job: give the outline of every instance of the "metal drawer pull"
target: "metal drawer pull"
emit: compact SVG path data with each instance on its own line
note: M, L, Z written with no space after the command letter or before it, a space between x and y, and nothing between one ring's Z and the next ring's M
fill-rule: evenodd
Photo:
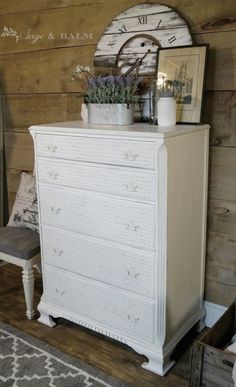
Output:
M139 154L136 154L131 151L127 151L129 152L124 153L124 156L125 160L131 161L135 161L139 156Z
M50 208L52 213L59 214L59 213L61 210L61 208L59 208L57 209L51 206Z
M127 314L128 321L129 320L133 322L136 323L140 320L140 318L136 317L131 317L130 314Z
M59 290L58 288L54 289L56 290L56 294L57 292L61 297L65 292L65 290Z
M49 173L48 171L48 176L53 179L57 179L59 175L60 174L53 172L55 171L50 171Z
M124 187L126 191L133 192L137 192L138 185L135 185L135 183L131 182L127 184L124 184L123 187Z
M138 225L126 224L127 230L130 231L135 232L141 227Z
M133 278L136 279L140 276L140 273L136 273L132 275L132 274L128 269L127 272L128 276Z
M63 252L63 250L58 250L55 248L54 247L53 251L55 255L62 256Z
M54 153L57 149L58 147L52 144L49 144L47 147L48 151L52 153Z

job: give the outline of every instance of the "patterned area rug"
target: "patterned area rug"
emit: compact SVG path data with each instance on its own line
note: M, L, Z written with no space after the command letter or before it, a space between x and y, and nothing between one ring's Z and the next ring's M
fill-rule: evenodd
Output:
M0 386L3 387L93 387L108 387L112 386L119 387L128 387L132 385L118 380L90 366L71 356L65 354L55 348L4 323L0 323Z

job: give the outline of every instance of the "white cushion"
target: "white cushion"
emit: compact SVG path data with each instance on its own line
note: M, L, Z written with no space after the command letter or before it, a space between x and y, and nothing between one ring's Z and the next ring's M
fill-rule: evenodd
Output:
M22 172L21 179L19 187L8 224L8 226L15 227L19 227L28 228L34 231L38 231L39 227L38 226L38 209L37 200L36 181L35 176L24 172Z

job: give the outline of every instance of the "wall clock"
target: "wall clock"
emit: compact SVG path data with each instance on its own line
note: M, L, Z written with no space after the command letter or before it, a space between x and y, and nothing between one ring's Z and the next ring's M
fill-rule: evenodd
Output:
M116 68L121 69L121 73L125 73L135 62L137 59L141 58L150 50L152 51L145 57L139 71L140 74L155 74L156 56L158 47L168 47L192 45L192 38L186 21L174 10L170 7L165 5L154 3L142 4L132 7L124 11L112 20L111 24L107 28L98 43L94 59L94 63L95 67L108 68Z
M147 3L134 6L124 11L114 18L111 23L106 29L98 43L94 58L94 66L98 73L102 73L107 72L112 73L117 72L121 74L126 74L134 66L134 73L138 69L138 73L143 76L154 78L156 71L156 67L157 51L159 47L171 47L192 45L192 38L186 21L172 8L168 6L156 3ZM136 63L140 65L135 68Z

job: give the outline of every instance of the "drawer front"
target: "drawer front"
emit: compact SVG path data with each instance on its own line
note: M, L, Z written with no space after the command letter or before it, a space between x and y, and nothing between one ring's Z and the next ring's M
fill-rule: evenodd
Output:
M37 155L55 158L60 158L64 159L106 164L130 166L151 169L155 168L154 156L155 142L147 142L113 139L105 139L93 137L88 137L58 136L38 134L36 138Z
M61 185L105 193L133 198L143 200L148 200L153 201L155 196L155 175L148 173L144 173L137 171L122 170L109 167L102 167L88 166L78 163L77 164L63 163L51 160L38 159L38 174L39 182L48 183L52 183L57 185Z
M154 250L154 206L142 203L125 201L125 200L102 196L86 192L66 189L62 189L41 185L39 187L41 218L42 223L88 235L106 239L149 250Z
M75 275L63 272L49 266L45 265L44 280L44 293L45 301L52 304L63 308L71 312L78 313L81 318L87 318L97 322L106 327L110 327L131 337L134 337L152 342L153 338L154 305L152 302L144 301L126 294L122 291L113 289L104 285L94 283L93 281L87 281Z
M153 255L142 252L130 250L99 241L88 240L81 237L58 231L43 226L42 239L42 247L44 263L52 265L99 281L149 297L153 297L154 289L153 281L154 269L154 259Z

